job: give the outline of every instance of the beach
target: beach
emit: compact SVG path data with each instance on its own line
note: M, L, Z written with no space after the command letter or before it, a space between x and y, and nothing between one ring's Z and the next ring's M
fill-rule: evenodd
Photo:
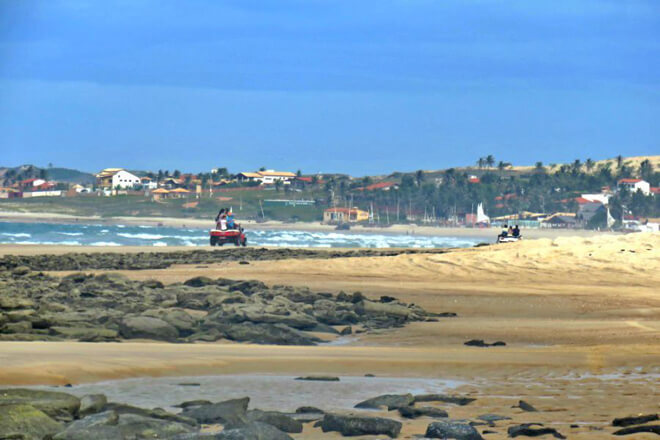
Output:
M226 375L271 375L284 378L276 385L284 388L292 376L320 374L363 379L366 373L381 377L457 381L451 392L476 398L469 406L443 406L453 419L473 419L483 413L498 413L513 419L502 423L487 438L507 438L505 426L535 421L552 427L571 438L597 439L609 435L612 419L626 415L657 412L660 374L660 234L634 234L528 240L511 244L451 250L445 253L322 259L299 258L272 260L226 261L140 270L88 270L92 273L118 273L134 281L158 280L167 285L199 276L237 280L256 279L270 285L298 286L331 293L359 291L369 299L390 296L436 314L455 313L455 317L409 323L399 328L387 328L339 338L332 344L307 347L259 345L222 341L211 343L179 344L135 340L118 343L50 342L0 342L0 383L7 385L64 385L133 378ZM82 250L78 247L0 245L0 255L60 254ZM423 433L429 419L405 420L400 439ZM338 438L307 426L293 438ZM84 252L150 252L153 248L85 248ZM467 347L464 342L474 339L506 342L506 347ZM522 399L540 409L534 413L510 408ZM292 411L294 404L314 406L313 402L287 398L285 411ZM72 271L51 271L46 274L62 278ZM394 418L393 412L379 411L370 414ZM653 438L654 434L636 434L635 439Z

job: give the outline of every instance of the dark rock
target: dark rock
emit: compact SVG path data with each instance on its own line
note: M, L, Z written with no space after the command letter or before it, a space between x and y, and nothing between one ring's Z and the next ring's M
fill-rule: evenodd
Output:
M497 341L493 343L487 343L483 340L481 340L474 339L468 341L463 344L467 346L483 347L504 346L506 345L506 343L502 341Z
M173 405L176 407L182 408L183 409L191 407L206 405L208 405L212 404L212 402L207 400L192 400L190 401L185 401L177 405Z
M140 316L136 317L127 317L122 320L119 327L120 334L125 338L130 339L150 339L168 341L174 341L179 336L177 329L169 323L157 318Z
M124 404L111 402L105 406L105 410L112 410L121 416L124 415L134 415L146 418L159 419L167 421L185 424L192 426L198 425L195 419L188 417L184 414L177 414L171 413L159 408L153 409L147 409Z
M298 414L310 414L308 413L322 414L325 412L324 411L316 407L308 406L305 406L297 408L295 412Z
M190 407L185 408L181 414L186 417L194 418L198 423L213 424L217 423L224 424L229 424L233 426L239 426L247 422L247 409L249 401L249 397L238 399L234 399L212 404Z
M192 287L200 287L217 284L216 283L213 279L203 276L199 276L187 280L183 283L184 285Z
M399 434L402 426L400 422L386 418L374 417L350 416L331 414L326 414L319 424L324 433L332 431L338 432L345 436L374 435L380 435L385 434L395 439Z
M528 403L522 400L520 400L517 406L519 408L527 412L538 412L538 411L535 407Z
M83 396L80 400L79 416L84 417L88 415L97 413L103 410L107 403L107 399L105 395L101 394L92 394Z
M397 395L395 394L388 394L375 397L361 402L354 406L355 408L368 409L377 409L383 407L387 407L388 410L391 410L412 405L414 401L414 398L412 394Z
M176 385L180 386L193 387L198 387L202 385L199 383L179 383Z
M511 420L511 418L509 417L499 415L495 414L484 414L479 416L478 415L477 419L487 422L492 425L494 422L498 421L507 420Z
M55 420L64 421L71 421L78 413L80 405L80 401L77 397L67 394L59 392L15 388L13 389L0 389L0 406L7 405L29 405L44 413Z
M617 418L613 420L612 425L620 427L625 427L633 425L637 425L659 420L658 414L647 414L649 415L629 416L630 417Z
M45 413L31 405L19 403L15 404L10 404L0 403L0 439L41 440L49 437L64 429L62 424L54 420Z
M302 423L283 413L272 411L251 410L247 412L247 417L249 421L266 423L275 427L281 431L289 433L301 433L303 429Z
M140 439L145 438L171 438L173 435L197 432L197 428L187 424L162 419L145 417L140 415L132 414L123 414L119 416L118 427L123 437L129 439L136 438Z
M423 402L441 402L459 405L460 406L465 406L477 399L467 397L453 396L446 395L442 394L423 394L421 395L414 395L414 403Z
M565 439L566 437L561 434L553 428L542 427L538 428L533 427L532 425L539 425L537 424L521 424L523 425L509 427L507 431L509 436L513 438L515 437L522 436L536 437L544 435L551 435L559 439Z
M325 381L325 382L329 381L336 382L340 381L340 378L335 376L318 376L314 375L316 376L310 376L298 377L293 380L304 381Z
M12 271L12 275L17 277L21 277L26 275L30 273L31 271L29 267L25 266L21 266L14 268Z
M257 422L252 422L241 427L225 430L220 433L215 435L214 439L217 440L293 440L292 437L273 426L265 423Z
M66 429L55 436L53 440L108 440L121 439L122 435L118 426L119 417L117 413L113 411L106 411L98 414L89 415L68 425Z
M479 433L474 427L466 423L449 421L437 421L439 422L434 422L428 425L425 435L425 437L430 438L465 440L483 440L482 436Z
M616 431L612 434L615 435L620 436L641 433L652 433L660 435L660 425L643 425L641 426L637 426L624 428Z
M440 408L430 407L416 407L411 406L407 407L403 407L397 408L402 417L407 418L429 417L436 418L444 418L448 417L448 413Z
M152 289L160 289L164 288L164 284L158 280L150 279L142 282L142 286Z
M313 336L307 335L297 330L291 328L283 324L255 324L246 322L239 324L228 324L217 328L224 334L227 339L262 344L291 345L315 345L322 340Z

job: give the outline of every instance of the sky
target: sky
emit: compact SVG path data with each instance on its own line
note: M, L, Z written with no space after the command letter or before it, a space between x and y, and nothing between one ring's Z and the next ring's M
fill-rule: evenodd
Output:
M0 167L27 163L68 167L94 172L106 167L203 171L222 166L236 172L264 167L309 173L340 172L361 175L471 165L485 155L516 164L552 163L660 153L660 2L656 0L362 0L356 1L332 0L114 0L0 0Z

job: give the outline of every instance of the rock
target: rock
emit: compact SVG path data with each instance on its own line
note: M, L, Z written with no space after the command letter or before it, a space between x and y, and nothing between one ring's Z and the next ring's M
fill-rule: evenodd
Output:
M28 333L32 330L32 326L31 322L25 321L21 322L14 322L6 323L1 331L8 333L15 334L24 333Z
M122 435L118 427L119 415L113 411L106 411L104 412L90 415L74 422L68 425L66 429L55 436L53 440L108 440L121 439Z
M175 327L161 319L149 317L140 316L138 317L128 317L123 319L120 324L119 328L121 336L128 339L150 339L168 341L174 341L179 335Z
M128 439L136 438L140 439L145 438L169 438L175 435L196 432L197 428L186 424L155 418L150 418L133 414L123 414L119 416L118 428L123 436Z
M214 280L208 277L203 276L199 276L187 280L183 283L184 285L192 287L201 287L211 285L215 285L216 283Z
M616 431L612 434L615 435L620 436L641 433L652 433L660 435L660 425L643 425L641 426L637 426L624 428Z
M340 381L340 378L335 376L318 376L314 375L316 376L309 376L299 377L295 378L295 380L302 381L329 381L336 382Z
M465 406L477 399L467 397L453 396L446 395L442 394L424 394L422 395L414 395L414 403L421 402L441 402L455 404L461 406Z
M283 413L272 411L251 410L247 412L247 417L249 421L266 423L275 427L281 431L289 433L301 433L303 429L302 423Z
M238 399L234 399L212 404L185 408L181 414L186 417L194 418L198 423L211 424L219 423L224 425L229 424L233 426L239 426L247 422L247 409L249 401L249 397Z
M535 407L528 403L522 400L520 400L517 406L519 408L527 412L536 412L538 411Z
M292 345L314 345L322 340L315 337L307 335L299 331L282 324L255 324L246 322L239 324L228 324L217 328L224 334L226 338L237 341L243 341L261 344Z
M511 418L510 417L502 416L495 414L485 414L478 416L477 419L484 421L490 424L492 426L494 422L504 420L511 420Z
M449 421L437 421L439 422L434 422L428 425L425 435L428 438L448 439L463 440L483 440L483 438L474 427L466 423Z
M628 416L630 417L617 418L613 420L612 425L620 427L625 427L633 425L637 425L659 420L658 414L647 414L649 415Z
M80 400L79 416L84 417L88 415L97 413L103 410L103 409L107 403L107 399L105 395L101 394L92 394L83 396Z
M340 335L343 336L351 335L353 332L352 327L350 326L346 326L348 327L344 327L340 332Z
M53 435L64 429L63 425L50 418L47 414L31 405L23 404L10 404L0 403L0 439L40 440Z
M158 419L195 426L197 425L197 421L182 414L176 414L168 412L160 408L152 409L147 409L124 404L111 402L106 405L105 409L114 411L121 416L122 415L136 415L141 417Z
M7 405L29 405L44 413L55 420L64 421L70 421L77 415L80 405L80 400L76 397L65 393L57 392L15 388L13 389L0 389L0 406Z
M509 427L507 431L509 436L513 438L520 436L536 437L549 434L559 439L565 439L566 437L561 434L553 428L545 428L547 427L536 428L532 426L537 424L521 424L523 425L513 426Z
M154 289L160 289L164 288L164 287L163 283L157 280L153 279L149 279L142 282L142 285L147 288Z
M180 404L174 406L184 409L186 408L212 404L212 402L207 400L194 400L190 401L185 401Z
M402 417L407 418L429 417L436 418L448 418L448 413L440 408L430 407L419 407L407 406L398 408L398 410Z
M18 266L12 270L12 275L18 277L24 276L30 273L31 271L29 267L25 266Z
M180 383L176 384L179 386L192 387L200 387L201 385L200 383L192 382L185 382L184 383Z
M265 423L257 422L250 422L250 423L238 428L224 430L220 433L215 435L214 439L217 440L293 440L292 437L273 426Z
M345 436L374 435L380 435L385 434L395 439L399 434L402 426L401 422L385 418L330 414L325 414L320 423L323 432L328 432L333 431L338 432Z
M362 314L383 315L408 319L412 313L411 309L403 305L392 303L381 303L364 300L358 304L357 311L358 314Z
M194 332L196 324L196 319L182 309L170 308L166 309L155 309L149 310L143 313L142 316L157 318L162 320L175 327L181 336L189 336Z
M414 401L414 398L412 394L397 395L395 394L386 394L363 401L354 406L354 408L369 409L378 409L382 407L387 407L388 410L391 410L412 405Z
M295 412L298 414L324 414L324 411L316 407L308 406L304 406L297 408Z
M33 301L29 299L21 297L12 296L8 296L4 291L3 294L0 298L0 309L9 310L18 309L33 308L35 305Z
M502 341L497 341L493 343L487 343L483 340L472 339L464 343L464 345L468 346L483 347L504 346L506 346L506 343Z
M75 327L66 327L54 326L56 327L51 327L49 333L54 336L57 336L68 339L76 339L85 342L102 342L117 341L119 336L116 330L101 328Z

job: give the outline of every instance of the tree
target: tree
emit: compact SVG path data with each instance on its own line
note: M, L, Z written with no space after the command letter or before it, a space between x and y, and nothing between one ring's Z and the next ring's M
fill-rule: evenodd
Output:
M505 162L501 161L499 161L498 166L498 170L499 170L501 174L507 166L507 164Z
M495 159L493 155L488 155L485 160L486 162L486 164L489 168L494 166L495 162Z
M318 175L313 175L311 179L312 186L313 185L314 185L318 184L319 180L319 179Z
M477 162L478 168L481 169L484 167L485 163L485 159L481 157L480 157Z
M39 178L43 180L47 180L47 171L44 169L40 169L39 172Z
M279 192L281 189L283 184L281 180L277 179L274 183L276 191Z
M258 171L266 171L266 167L262 166L263 167L260 167Z
M580 160L578 159L576 159L571 166L572 171L576 174L580 172L582 167L582 164Z
M588 172L591 172L595 166L595 165L594 161L590 158L588 158L585 163L585 166Z
M178 179L179 178L181 174L179 170L177 168L173 173L173 177Z
M301 177L302 175L302 173L300 169L298 169L296 173L297 178L298 177Z
M421 186L425 178L423 170L418 170L417 172L416 170L415 177L416 183L418 187L422 187Z
M640 176L643 180L650 181L652 180L653 172L653 164L647 159L645 159L645 160L641 162L639 168L639 172Z
M623 164L623 157L620 155L616 156L617 168L622 168Z
M535 171L540 172L545 172L545 169L543 165L543 162L539 161L535 163Z

